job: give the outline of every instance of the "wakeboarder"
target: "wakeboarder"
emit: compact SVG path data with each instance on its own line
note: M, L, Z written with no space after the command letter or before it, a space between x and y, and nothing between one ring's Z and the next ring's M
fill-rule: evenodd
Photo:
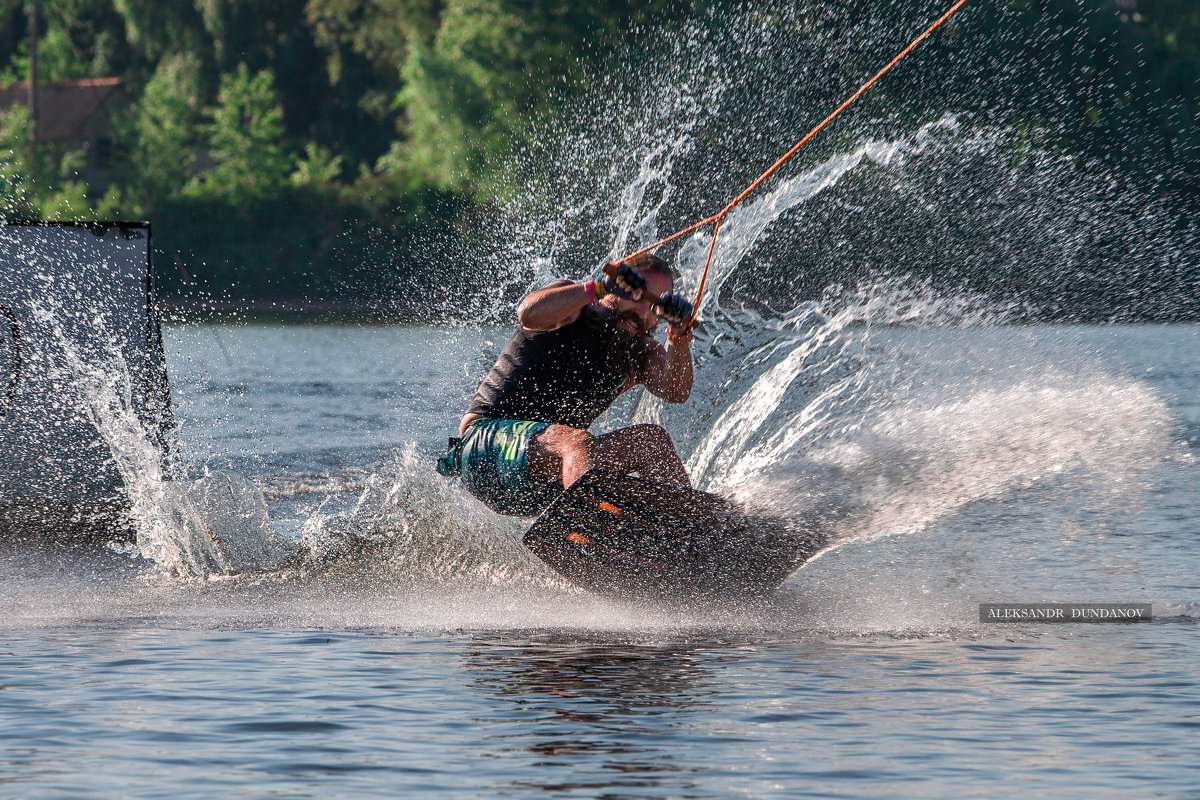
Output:
M438 469L442 475L460 476L467 490L498 513L517 516L536 515L589 470L599 468L690 487L690 479L667 431L658 425L638 424L593 437L587 429L625 391L641 385L670 404L688 400L694 378L690 348L692 304L673 290L673 273L666 260L645 252L610 266L600 277L581 283L559 280L526 296L517 307L519 325L478 389ZM662 318L668 321L665 347L652 336Z

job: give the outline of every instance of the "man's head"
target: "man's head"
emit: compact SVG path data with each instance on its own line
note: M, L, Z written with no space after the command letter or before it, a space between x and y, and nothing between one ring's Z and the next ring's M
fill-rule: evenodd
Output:
M602 299L601 303L613 312L613 320L616 326L632 336L640 337L650 333L658 326L659 319L654 310L654 301L649 299L648 294L661 295L671 291L673 287L673 272L668 262L654 254L643 253L624 260L623 262L639 272L646 279L648 292L638 301L630 300L611 293Z

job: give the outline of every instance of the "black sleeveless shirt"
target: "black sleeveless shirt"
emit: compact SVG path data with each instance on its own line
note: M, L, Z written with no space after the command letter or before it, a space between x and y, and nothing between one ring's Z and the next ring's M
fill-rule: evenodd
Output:
M529 330L519 326L475 394L468 412L490 418L529 420L554 423L586 430L598 416L613 403L645 354L644 342L631 342L609 323L607 314L590 306L583 308L575 321L553 330Z

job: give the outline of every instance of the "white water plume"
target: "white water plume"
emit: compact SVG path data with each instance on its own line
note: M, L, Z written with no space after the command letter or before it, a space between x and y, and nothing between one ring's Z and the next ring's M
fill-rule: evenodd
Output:
M915 397L868 415L860 428L841 438L805 448L802 417L777 431L760 453L747 454L753 467L731 471L727 491L751 507L787 516L821 512L837 523L839 544L918 531L971 503L1003 497L1014 490L1042 484L1053 493L1065 482L1113 509L1137 500L1149 469L1170 452L1170 414L1164 402L1136 380L1099 376L1075 376L1051 371L1033 379L998 388L965 386L957 396L934 398Z
M366 580L435 584L466 583L472 585L528 585L563 588L567 585L520 544L520 521L499 519L455 483L446 480L432 470L427 459L411 444L388 466L369 476L353 508L340 514L313 513L304 525L302 546L308 567Z
M1120 379L1083 381L1052 373L1036 383L1022 383L996 390L982 390L930 407L912 407L890 410L865 430L862 442L819 450L809 457L854 475L862 490L861 503L872 510L847 534L858 539L916 531L968 502L993 498L1016 488L1066 477L1082 478L1093 497L1107 492L1126 502L1136 500L1147 471L1169 451L1170 414L1164 402L1138 382Z
M292 548L278 535L270 519L262 493L248 479L232 473L216 472L191 482L178 475L169 475L164 468L164 453L135 410L131 374L116 342L109 341L102 352L85 361L48 309L38 307L34 313L52 333L64 363L63 383L73 388L76 402L101 436L122 479L139 553L173 576L204 576L278 569L291 554ZM96 320L99 330L106 330L102 316Z
M811 379L814 383L837 368L852 342L844 336L845 326L856 318L855 310L843 312L820 326L805 339L786 338L785 342L792 347L790 352L756 379L748 390L726 406L706 436L691 454L687 466L694 483L701 488L714 488L756 472L770 462L771 456L754 452L748 444L760 431L784 399L792 385L807 369L817 364ZM852 390L858 379L854 373L837 377L822 388L788 428L788 438L797 440L825 419L825 405Z

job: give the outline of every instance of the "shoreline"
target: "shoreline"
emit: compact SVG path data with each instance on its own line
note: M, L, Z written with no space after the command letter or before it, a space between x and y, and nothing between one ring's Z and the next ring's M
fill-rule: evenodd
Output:
M163 322L187 324L218 322L232 322L310 324L444 325L445 320L407 308L392 305L373 307L361 302L291 299L271 301L263 300L243 300L199 301L171 297L159 298L155 302ZM1071 326L1160 325L1194 325L1200 322L1200 313L1192 317L1180 315L1175 317L1126 319L1100 316L1084 316L1073 318L1057 318L1045 316L1017 317L1000 323L1006 326L1064 325ZM887 323L872 321L871 325L891 326ZM905 323L892 323L901 326Z
M364 304L340 301L282 300L275 301L255 300L234 301L230 300L200 302L175 298L158 298L156 304L160 317L164 322L188 324L218 322L362 324L389 324L393 325L436 324L436 319L418 314L409 309L395 307L373 308Z

